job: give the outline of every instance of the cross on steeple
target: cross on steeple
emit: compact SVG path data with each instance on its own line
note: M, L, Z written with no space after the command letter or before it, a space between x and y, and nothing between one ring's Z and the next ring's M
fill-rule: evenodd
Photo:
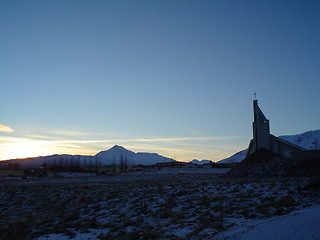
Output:
M257 95L255 91L254 96L254 100L257 100Z

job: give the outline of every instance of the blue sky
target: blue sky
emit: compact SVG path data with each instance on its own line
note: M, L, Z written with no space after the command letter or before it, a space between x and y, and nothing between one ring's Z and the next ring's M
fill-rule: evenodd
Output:
M320 1L314 1L101 1L94 0L44 1L0 1L0 78L1 84L0 159L44 155L57 153L94 154L118 144L134 151L156 152L183 161L189 161L195 158L217 161L247 147L251 138L252 106L253 93L257 92L260 107L270 120L271 132L275 135L297 134L305 131L319 129L320 115L319 87L320 63Z

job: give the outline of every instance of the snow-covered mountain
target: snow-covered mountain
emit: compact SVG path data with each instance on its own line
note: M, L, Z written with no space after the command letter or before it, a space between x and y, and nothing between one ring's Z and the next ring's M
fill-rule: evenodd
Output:
M313 150L320 149L320 130L316 130L314 131L308 131L300 134L294 135L279 136L279 138L280 138L291 143L295 144L308 150Z
M218 164L221 163L234 163L241 162L246 156L247 149L243 150L242 150L227 158L217 162Z
M166 162L172 162L176 160L169 158L160 155L156 153L148 153L140 152L136 153L126 149L121 146L115 145L115 146L105 151L100 152L94 156L75 155L59 154L48 156L35 157L31 158L23 159L17 159L5 161L0 161L0 166L7 166L8 162L13 163L19 163L20 167L25 168L35 168L43 166L65 166L63 167L72 166L93 166L100 165L98 166L117 165L123 164L130 165L152 165L157 163Z
M320 149L320 130L317 130L313 131L308 131L300 134L279 136L279 138L304 148L307 150L311 150ZM247 149L246 149L236 153L230 157L227 158L217 162L218 163L231 163L240 162L245 159Z
M194 160L190 161L190 163L201 165L208 164L212 163L212 161L208 160L201 160L201 161L196 159L192 159Z
M173 162L176 160L162 156L156 153L152 153L140 152L136 153L126 149L125 148L121 146L115 145L115 146L108 150L99 152L99 153L95 155L98 161L102 165L126 164L131 165L140 165L138 164L146 165L150 165L162 162Z

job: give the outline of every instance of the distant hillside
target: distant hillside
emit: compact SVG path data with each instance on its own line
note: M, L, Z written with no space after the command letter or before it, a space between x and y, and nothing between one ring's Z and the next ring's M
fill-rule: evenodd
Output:
M311 150L320 149L320 130L316 130L314 131L308 131L300 134L292 135L279 136L279 139L280 138L291 143L295 144L308 150ZM247 149L246 149L236 153L230 157L227 158L217 162L218 163L231 163L240 162L245 159Z
M105 151L100 152L94 156L74 155L68 155L66 154L36 157L23 159L16 159L4 161L0 161L0 166L7 166L8 162L13 163L19 163L20 167L25 168L34 168L44 166L93 166L100 165L98 166L115 165L123 164L132 165L151 165L162 162L171 162L175 161L175 160L160 155L156 153L136 153L126 149L121 146L115 145L115 146Z
M190 163L196 164L199 165L210 164L213 162L210 160L202 160L192 159L194 160L190 161Z
M152 153L140 152L136 153L126 149L125 148L121 146L115 145L115 146L108 150L99 152L99 153L95 155L95 157L101 164L102 165L109 165L125 163L129 165L140 165L138 164L147 165L151 165L162 162L173 162L176 160L162 156L156 153Z
M7 167L8 163L19 163L20 168L34 168L48 166L50 167L55 166L61 166L65 167L74 166L93 166L95 162L95 160L93 156L76 155L60 154L54 154L56 155L45 156L35 157L20 159L14 159L10 160L0 161L0 167Z
M242 150L236 153L230 157L227 158L217 162L218 164L221 163L235 163L240 162L245 159L246 155L247 149L243 150Z

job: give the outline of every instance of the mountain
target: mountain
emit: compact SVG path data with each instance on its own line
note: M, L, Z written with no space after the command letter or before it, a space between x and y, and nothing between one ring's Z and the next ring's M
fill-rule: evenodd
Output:
M192 159L194 160L190 161L190 163L201 165L207 164L211 164L213 162L209 160L201 160L201 161L196 159Z
M314 131L308 131L300 134L279 136L279 138L280 138L291 143L295 144L308 150L320 149L320 130L316 130ZM231 163L240 162L245 159L245 157L247 149L246 149L236 153L230 157L227 158L217 162L218 163Z
M151 165L162 162L171 162L175 161L175 160L160 155L156 153L150 153L140 152L136 153L126 149L121 146L115 145L115 146L106 151L102 151L98 153L94 156L74 155L63 154L59 155L59 154L48 156L35 157L31 158L8 160L4 161L0 161L0 167L6 167L10 163L19 163L20 167L25 168L35 168L43 166L91 166L100 165L100 166L125 164L132 165Z
M316 130L314 131L309 131L299 134L295 135L279 136L279 138L280 138L291 143L295 144L308 150L313 150L320 149L320 130Z
M175 160L160 155L156 153L152 153L140 152L136 153L126 149L125 148L121 146L115 145L115 146L108 150L99 152L99 153L95 155L95 157L101 165L106 165L121 164L125 163L129 165L140 165L138 164L147 165L151 165L162 162L174 162Z
M114 146L108 150L97 153L94 157L97 159L101 162L101 165L109 165L120 164L121 161L124 161L129 162L135 158L136 153L132 152L133 151L128 150L121 146L116 145Z

